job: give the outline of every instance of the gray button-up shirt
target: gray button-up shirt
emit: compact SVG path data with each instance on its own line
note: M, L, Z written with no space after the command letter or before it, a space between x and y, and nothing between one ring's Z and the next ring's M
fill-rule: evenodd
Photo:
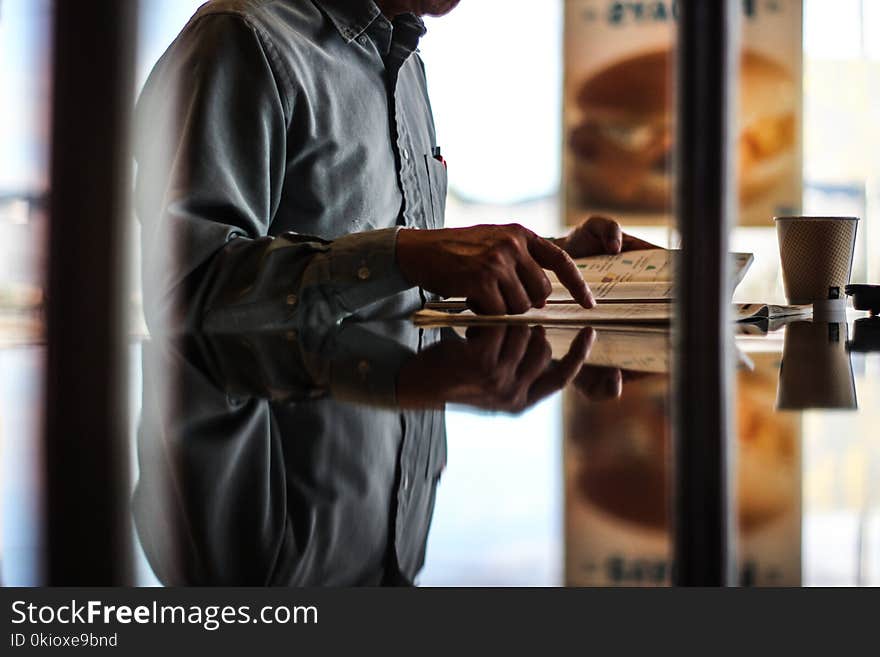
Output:
M173 329L196 326L216 332L258 328L272 329L333 323L352 315L371 316L381 301L400 294L393 307L416 307L422 296L403 279L394 261L396 237L399 227L433 228L442 226L446 191L446 166L433 156L435 136L423 65L415 50L425 28L420 18L404 14L389 22L372 0L214 0L201 7L153 69L138 102L135 151L138 165L136 203L142 229L145 312L153 330L159 318Z

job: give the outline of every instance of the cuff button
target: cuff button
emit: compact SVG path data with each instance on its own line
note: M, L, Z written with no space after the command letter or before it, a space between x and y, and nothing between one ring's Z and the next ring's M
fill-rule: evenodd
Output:
M360 280L365 280L369 279L371 275L371 271L368 267L364 266L358 270L357 275Z

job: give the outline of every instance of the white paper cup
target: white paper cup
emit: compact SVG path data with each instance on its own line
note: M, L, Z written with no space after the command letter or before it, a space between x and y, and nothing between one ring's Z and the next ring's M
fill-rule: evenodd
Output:
M819 304L817 308L826 312L844 308L846 301L845 288L850 279L859 217L817 216L785 216L775 217L786 297L791 304Z

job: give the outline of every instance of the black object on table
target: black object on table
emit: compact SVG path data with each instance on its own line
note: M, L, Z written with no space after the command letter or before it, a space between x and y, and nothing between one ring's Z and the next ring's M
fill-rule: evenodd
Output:
M845 287L846 294L853 297L853 305L856 310L870 311L872 316L880 315L880 285L852 284Z
M846 346L848 351L852 352L863 353L880 352L880 317L874 316L859 319L854 322L853 339L847 342Z

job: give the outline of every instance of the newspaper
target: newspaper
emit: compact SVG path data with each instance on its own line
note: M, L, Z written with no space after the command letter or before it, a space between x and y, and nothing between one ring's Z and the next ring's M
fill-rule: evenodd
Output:
M678 251L662 249L649 249L610 255L594 256L575 260L575 263L593 292L595 299L601 303L651 303L670 302L674 297L675 262L678 257ZM754 260L753 253L733 253L733 281L734 287L741 282ZM572 296L552 271L546 271L553 289L547 303L553 304L573 303ZM451 298L444 301L428 303L426 307L430 309L462 309L466 307L464 298Z
M675 266L679 251L650 249L612 255L596 256L575 260L576 265L591 288L598 305L588 310L578 305L552 272L547 272L554 290L545 307L530 309L521 315L478 315L469 310L463 298L430 303L413 317L419 325L460 325L498 323L515 323L555 325L632 324L669 324L673 316ZM757 303L737 303L732 306L732 318L738 322L803 317L813 312L810 305L789 306ZM734 287L742 281L754 260L753 253L731 253Z
M447 310L427 309L417 312L412 319L419 326L446 326L492 324L517 324L562 326L569 325L631 325L635 324L658 325L669 324L673 316L673 303L600 303L589 310L574 303L547 304L544 308L533 308L524 313L516 315L479 315L469 310L451 312ZM735 322L748 322L789 317L793 319L810 315L813 309L810 305L788 306L765 304L745 303L732 305L732 316Z
M600 304L590 310L573 303L548 304L543 308L533 308L522 314L516 315L478 315L469 310L457 312L448 312L443 310L427 309L417 312L413 317L413 321L420 326L477 325L482 324L516 323L532 325L540 324L557 325L626 324L668 324L672 316L672 306L668 303L634 303Z

